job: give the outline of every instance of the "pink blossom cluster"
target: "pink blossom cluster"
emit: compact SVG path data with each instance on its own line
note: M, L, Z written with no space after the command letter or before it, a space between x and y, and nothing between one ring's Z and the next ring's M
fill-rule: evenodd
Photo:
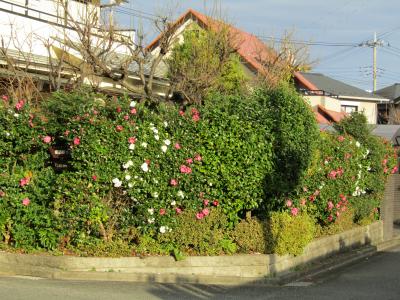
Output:
M337 179L335 178L339 177L343 175L344 171L342 168L339 168L335 170L331 170L328 174L328 178L333 179Z
M24 100L20 100L16 103L15 108L18 112L19 111L22 110L25 104L25 101Z

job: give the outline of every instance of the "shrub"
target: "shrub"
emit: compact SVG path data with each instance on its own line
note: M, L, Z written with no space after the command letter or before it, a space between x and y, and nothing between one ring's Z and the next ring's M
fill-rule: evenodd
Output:
M227 219L221 209L217 208L214 208L209 210L209 215L205 218L200 219L196 218L197 211L191 210L186 210L176 217L176 222L175 226L170 228L166 227L165 232L158 235L158 240L163 243L170 243L185 253L199 255L215 255L223 253L223 250L230 247L226 241L225 234L228 224Z
M314 238L315 230L314 220L308 215L304 213L296 216L292 216L285 212L273 212L271 215L267 225L269 240L269 245L271 253L275 253L281 255L290 254L297 255L301 255L304 249L312 240Z
M246 219L242 220L236 225L231 234L232 239L238 246L240 252L245 253L265 253L267 248L267 239L266 224L256 218L247 217Z
M269 90L258 90L254 96L266 109L264 118L269 119L273 136L273 171L267 174L265 187L270 199L267 207L269 211L277 210L283 203L276 203L280 195L287 193L298 187L302 181L306 171L310 164L318 138L318 130L314 115L311 108L297 92L291 87L287 85L282 85L277 88Z

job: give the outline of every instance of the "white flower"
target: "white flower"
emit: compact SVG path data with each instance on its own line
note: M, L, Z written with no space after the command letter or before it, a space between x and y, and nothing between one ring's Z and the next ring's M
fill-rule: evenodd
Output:
M154 214L154 208L149 208L148 211L149 214L152 215Z
M131 101L130 103L130 107L133 108L136 106L136 101Z
M130 175L126 175L125 178L128 182L131 178L131 176Z
M144 172L148 172L149 170L148 165L145 161L141 166L141 168Z
M7 132L5 133L8 138L10 135L10 134L11 133Z
M169 139L165 139L167 140L164 140L164 144L168 146L172 143L171 142Z
M115 178L111 181L114 183L114 187L121 187L122 183L118 178Z
M162 152L166 153L167 151L167 147L168 146L165 145L161 146L161 148Z
M171 203L171 206L175 206L176 205L176 201L174 199Z
M157 192L153 192L152 194L153 198L158 198L159 194Z
M184 196L183 190L182 192L181 190L177 192L177 196L182 198L183 200Z
M134 179L138 179L138 176L136 175L135 174Z
M134 150L135 148L135 144L130 144L129 146L129 150Z
M147 148L147 144L148 145L146 142L142 142L141 145L143 148Z
M157 141L158 140L160 139L159 135L155 135L154 137Z
M19 117L19 114L15 113L12 115L17 118Z
M356 143L356 147L360 147L360 144L357 140Z
M166 121L163 122L164 126L164 127L168 127L168 122Z
M165 233L168 229L168 227L166 226L161 226L159 230L160 230L160 233Z
M123 164L123 168L126 169L127 169L132 166L133 166L133 161L129 160L127 163Z
M132 183L128 183L128 187L131 188L133 187L133 184Z
M213 184L212 182L209 182L209 185L210 187L214 185Z
M150 224L154 223L155 219L156 218L150 218L147 220L149 224Z
M158 134L159 133L158 129L154 128L152 128L152 130L154 134Z

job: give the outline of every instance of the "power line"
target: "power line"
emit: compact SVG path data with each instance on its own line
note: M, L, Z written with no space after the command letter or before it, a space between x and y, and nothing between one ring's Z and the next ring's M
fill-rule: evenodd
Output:
M309 41L295 40L291 40L290 38L289 42L293 44L307 45L312 46L321 46L338 47L342 47L357 46L360 45L355 43L341 42L327 42L321 41L315 42ZM255 36L262 40L267 41L274 41L280 43L289 41L283 38L278 38L271 36Z

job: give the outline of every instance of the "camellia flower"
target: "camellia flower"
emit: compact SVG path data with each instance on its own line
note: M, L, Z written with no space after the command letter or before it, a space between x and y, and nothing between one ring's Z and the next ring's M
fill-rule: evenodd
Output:
M2 95L2 97L1 97L3 101L8 102L9 98L7 95Z
M160 234L161 232L162 234L166 232L168 228L167 226L161 226L159 230L160 230Z
M4 191L0 190L0 197L4 197L6 195Z
M213 203L214 206L218 206L219 204L220 203L216 200L214 200Z
M169 139L165 139L167 140L164 140L164 144L168 146L172 143L171 142Z
M208 199L204 199L203 202L204 206L208 206L209 202L209 200Z
M328 201L327 206L328 210L330 211L334 208L334 204L330 201Z
M194 158L196 161L202 161L202 157L198 154L196 154Z
M181 149L181 145L178 143L177 142L174 146L174 148L178 150Z
M153 208L149 208L148 211L149 214L152 215L154 214L154 209Z
M119 114L122 110L121 107L117 107L116 110Z
M129 119L129 115L124 115L123 119L124 117L124 120L128 121Z
M68 136L70 132L70 130L66 130L64 133L64 136Z
M175 208L176 214L180 214L182 211L182 209L178 207Z
M92 178L94 181L97 181L97 176L95 175L93 175Z
M132 108L136 107L136 101L131 101L130 104L131 109Z
M27 206L30 204L30 199L28 198L24 198L22 201L22 205Z
M331 215L329 215L327 219L330 223L331 222L333 221L333 216Z
M162 147L161 145L161 149L163 153L166 153L168 148L166 145L163 145Z
M192 171L193 170L189 167L185 165L181 165L180 168L180 172L184 174L190 174Z
M128 143L131 144L135 144L137 140L136 137L129 137L128 139Z
M175 179L171 179L170 181L170 185L173 186L177 186L178 185L178 181Z
M152 218L148 218L148 220L147 220L149 224L150 224L154 223L155 219L154 217Z
M344 136L340 135L338 138L339 143L340 142L343 142L345 140Z
M360 147L361 146L359 142L357 140L356 142L356 147Z
M192 158L188 158L187 160L186 158L186 162L189 164L192 164L193 163L193 159Z
M286 205L287 207L291 207L292 206L292 202L290 199L286 201Z
M79 137L75 137L73 140L73 144L76 146L80 145L80 138Z
M196 218L199 220L204 218L204 214L201 212L200 212L196 214Z
M19 185L22 187L26 185L30 182L30 178L29 177L25 177L21 179Z
M129 150L134 150L135 148L135 144L130 144L129 146Z
M20 100L16 103L15 108L17 111L23 110L22 109L25 103L24 100Z
M148 165L145 161L141 166L141 168L144 172L148 172L149 170Z
M182 110L180 110L179 113L180 116L184 116L185 112Z
M46 136L42 138L42 141L46 144L50 143L52 139L50 136Z
M147 148L147 144L148 145L146 142L142 142L141 145L143 148Z
M122 182L117 178L115 178L111 181L114 183L114 187L118 187L117 188L122 186Z
M301 199L300 204L301 206L305 206L306 204L306 199Z
M165 215L166 213L166 209L162 208L159 210L159 214L161 215Z
M134 115L138 112L137 111L136 108L132 108L131 110L130 108L130 113Z
M160 139L159 135L156 134L154 137L157 141Z
M158 192L153 192L152 195L153 198L158 198L159 195Z
M119 132L121 132L123 130L123 126L119 125L116 126L116 131Z
M131 178L131 177L129 174L125 176L125 178L128 182Z
M291 209L291 212L292 216L296 216L297 215L299 211L298 208L294 207Z
M205 216L209 215L209 210L206 208L204 208L201 213Z
M198 122L200 120L200 116L198 114L194 114L192 117L192 119L194 122Z
M127 169L132 166L133 166L133 162L134 161L130 160L129 161L124 164L123 163L123 168L126 169Z
M183 199L184 197L184 195L183 190L182 192L181 190L177 192L177 196L178 196Z
M170 206L175 206L176 205L176 201L174 199L170 204L172 205Z

